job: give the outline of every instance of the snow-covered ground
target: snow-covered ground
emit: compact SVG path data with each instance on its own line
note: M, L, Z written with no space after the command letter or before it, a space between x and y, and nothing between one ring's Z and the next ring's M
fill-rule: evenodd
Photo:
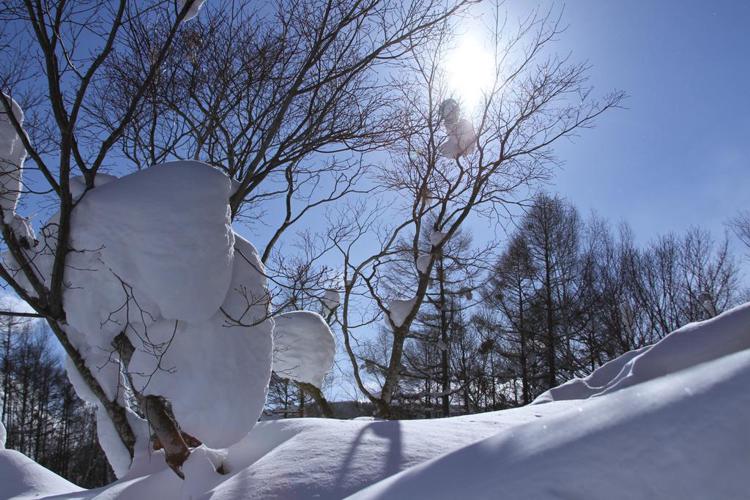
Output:
M585 379L571 382L540 397L535 404L513 410L435 420L398 421L299 419L259 422L243 440L226 450L196 449L184 467L185 482L165 467L159 452L144 458L124 477L106 488L82 491L15 452L0 449L0 497L110 498L211 499L386 498L390 499L439 498L577 499L747 499L750 495L750 390L750 303L709 321L681 328L654 346L610 363ZM219 464L225 475L214 472Z

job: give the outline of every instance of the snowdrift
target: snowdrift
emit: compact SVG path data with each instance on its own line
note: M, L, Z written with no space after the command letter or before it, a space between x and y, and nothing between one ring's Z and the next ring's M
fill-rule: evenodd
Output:
M750 434L747 430L750 408L750 303L708 321L683 327L651 347L622 356L583 379L571 381L539 397L535 404L513 410L436 420L392 421L297 419L260 422L243 440L226 450L197 449L185 465L185 482L166 469L158 451L142 458L127 476L103 489L73 493L52 474L43 489L20 482L13 471L2 473L12 481L0 483L0 496L59 494L61 498L158 498L162 500L192 498L223 500L238 498L288 499L317 498L406 498L613 499L746 499L750 490ZM0 450L0 456L7 469L9 451Z
M0 449L0 498L6 499L43 497L47 496L72 494L85 491L34 462L22 454L13 450Z

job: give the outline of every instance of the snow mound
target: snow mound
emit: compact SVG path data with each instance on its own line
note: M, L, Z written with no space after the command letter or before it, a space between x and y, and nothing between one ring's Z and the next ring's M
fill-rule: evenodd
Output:
M227 176L203 163L191 161L180 161L161 164L126 176L98 187L86 194L74 210L71 233L72 247L78 252L98 253L102 262L120 280L135 287L145 297L156 303L163 318L196 321L208 319L216 312L228 290L231 277L234 239L228 203L232 183Z
M307 311L295 311L281 314L275 317L274 338L274 354L273 369L279 376L303 383L308 383L320 388L327 372L332 368L335 355L335 341L329 326L319 314Z
M392 421L308 419L289 419L260 422L239 442L225 450L195 449L184 468L187 478L182 482L164 465L161 451L152 453L122 479L105 488L77 494L76 498L157 498L164 500L191 498L231 499L376 498L512 498L598 500L625 500L648 498L699 500L718 498L730 500L747 499L748 486L747 469L750 440L746 422L750 419L750 350L747 346L748 304L711 320L682 328L656 345L611 362L588 379L592 387L606 385L607 380L620 380L616 389L582 399L554 400L546 404L476 415L430 420ZM618 375L633 361L659 350L642 366L634 362L627 378ZM11 475L9 488L16 488L17 480Z
M750 392L746 390L750 377L750 350L737 353L601 397L579 401L577 407L552 417L523 425L411 469L353 495L352 499L470 498L474 499L495 498L512 491L511 498L556 499L567 498L581 500L591 499L626 500L649 498L702 500L712 498L730 500L747 498L748 486L747 468L750 436L745 426L750 414Z
M255 249L249 242L237 236L235 240L236 255L230 288L219 310L209 319L197 322L166 320L157 321L148 328L148 341L137 338L130 340L136 345L142 345L133 355L128 369L138 390L145 394L161 395L170 400L174 414L183 430L196 437L210 447L226 447L240 440L253 426L261 414L271 373L273 320L269 319L268 299L262 265Z
M70 191L73 199L77 200L86 192L86 186L85 179L81 176L75 176L70 179ZM118 179L116 176L108 174L100 173L94 177L94 187L98 187L116 180Z
M689 324L671 333L655 344L638 350L629 352L603 365L587 377L580 379L573 379L540 395L532 404L538 404L567 399L581 399L606 394L733 353L750 348L750 302L730 310L710 320Z
M22 167L26 155L26 151L21 138L17 132L5 110L4 104L0 103L0 206L5 222L9 223L12 216L15 212L16 205L21 191ZM16 101L5 94L2 94L6 99L10 99L11 111L16 120L22 125L24 120L24 113Z
M36 463L17 451L2 449L0 453L0 497L8 500L37 498L49 495L60 495L71 494L83 491L82 489Z

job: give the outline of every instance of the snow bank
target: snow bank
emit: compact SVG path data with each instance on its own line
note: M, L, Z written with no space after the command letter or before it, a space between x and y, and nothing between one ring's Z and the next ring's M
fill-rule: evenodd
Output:
M601 397L578 402L578 407L552 417L524 425L416 467L353 495L351 499L473 498L497 498L505 493L512 493L512 498L555 499L567 498L580 500L605 498L609 500L654 498L687 500L724 499L745 499L750 485L747 474L750 440L746 425L750 412L750 393L746 390L750 377L750 350L729 356Z
M0 102L0 206L5 222L9 223L14 213L21 190L22 168L26 153L22 140L12 123L4 105ZM24 113L16 101L5 94L2 95L7 99L11 99L11 113L22 126L24 119Z
M34 462L19 452L12 450L0 450L0 497L8 500L36 498L49 495L60 495L73 494L84 490Z
M327 372L332 368L335 355L335 341L332 333L326 321L317 313L305 311L294 311L275 316L274 339L274 354L273 369L279 376L299 382L308 383L320 388Z
M81 176L75 176L70 179L70 191L73 199L76 200L82 196L86 190L86 186L85 179ZM116 176L108 174L100 173L94 177L94 187L98 187L118 179Z
M504 411L435 420L394 421L291 419L260 422L238 443L223 451L197 448L185 465L186 481L182 481L164 465L161 452L153 452L124 478L103 489L80 493L80 498L157 498L164 500L189 498L234 499L370 498L512 498L598 500L657 498L700 500L718 498L730 500L746 499L749 486L747 474L750 440L746 422L750 419L750 350L747 346L748 304L707 322L687 326L654 346L610 364L588 379L593 387L613 378L626 381L615 390L584 399L561 400ZM617 378L626 365L647 353L660 351L659 357L639 367L635 362L630 377ZM214 472L220 465L225 475ZM11 475L11 489L17 484Z
M710 320L689 324L673 332L655 344L623 355L600 367L587 377L582 379L574 379L542 394L535 400L534 404L566 399L581 399L606 394L680 370L736 352L750 348L750 302L730 310Z

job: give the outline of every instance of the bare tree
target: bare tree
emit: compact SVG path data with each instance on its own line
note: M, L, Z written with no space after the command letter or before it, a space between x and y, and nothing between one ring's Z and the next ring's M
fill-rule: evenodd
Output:
M23 2L9 1L2 4L2 51L3 69L0 79L2 109L28 156L24 170L26 174L40 173L42 189L25 188L26 194L39 193L56 214L55 222L41 230L49 233L48 241L54 241L54 248L35 248L29 240L30 225L13 214L13 206L3 206L2 239L15 265L0 265L0 275L14 292L45 318L70 359L106 412L124 446L132 456L135 437L122 404L108 398L82 356L70 341L64 305L66 259L71 250L70 233L71 216L76 203L72 194L74 175L80 174L84 190L93 189L96 178L159 74L160 68L172 48L180 26L188 11L189 4L176 11L172 3L140 6L122 1L115 3ZM101 74L116 53L120 57L139 57L122 40L136 35L136 27L147 18L163 27L164 38L152 47L146 71L133 80L133 86L118 114L101 114L108 95ZM41 273L35 261L42 252L52 253L52 268L46 273ZM23 125L14 109L14 99L24 102L26 110L33 112ZM156 432L171 431L154 425ZM182 453L188 449L182 441Z
M370 210L361 207L352 209L353 219L332 232L344 266L345 290L341 313L341 325L345 344L359 388L375 404L382 417L393 417L392 401L399 391L404 347L417 314L425 302L436 260L445 245L472 215L497 219L507 212L511 204L520 203L525 188L546 177L548 168L553 158L551 147L555 141L591 124L601 113L618 105L623 97L621 93L610 94L600 101L592 100L586 84L586 65L568 64L566 59L545 55L560 31L557 19L548 14L533 16L512 33L498 24L493 29L494 59L487 62L493 67L494 82L486 89L480 110L469 118L473 123L462 122L464 128L473 128L457 153L446 150L444 126L456 127L455 107L449 101L441 63L451 37L447 28L432 46L414 51L400 73L408 76L401 83L401 101L405 103L403 135L393 148L390 163L382 166L377 179L382 188L383 204ZM387 320L390 333L389 351L380 389L373 389L360 371L361 357L356 348L355 330L383 318ZM405 258L403 241L409 241L408 255L416 269L413 281L394 294L384 270L391 263ZM369 318L356 318L353 305L358 302L369 303ZM428 254L421 256L420 237L427 231L433 236ZM355 260L357 245L364 241L376 250ZM384 217L394 222L379 226L374 220ZM424 227L429 215L432 227Z
M224 170L237 181L230 203L233 217L243 216L243 210L278 197L286 204L277 228L261 253L267 262L284 231L313 209L359 189L354 186L366 168L358 154L388 141L387 113L378 111L386 92L372 71L401 57L431 38L433 30L469 2L375 0L368 2L310 0L257 5L249 1L205 7L204 17L183 27L191 2L156 1L145 3L116 2L8 1L0 8L0 48L3 63L0 81L2 110L27 155L23 190L29 203L56 214L42 230L46 244L36 245L30 222L3 208L2 232L8 258L0 268L1 278L47 322L84 380L99 401L132 459L135 437L121 400L109 398L71 341L64 306L65 276L70 248L71 216L77 204L95 185L97 175L124 155L139 169L170 158L200 158ZM135 400L166 451L167 461L178 473L193 441L181 432L166 400L152 396L143 397L135 391ZM112 347L110 361L125 368L134 348L123 333ZM52 258L50 269L42 272L37 265L41 254ZM14 109L14 99L28 112L24 124ZM11 210L19 193L11 193Z

